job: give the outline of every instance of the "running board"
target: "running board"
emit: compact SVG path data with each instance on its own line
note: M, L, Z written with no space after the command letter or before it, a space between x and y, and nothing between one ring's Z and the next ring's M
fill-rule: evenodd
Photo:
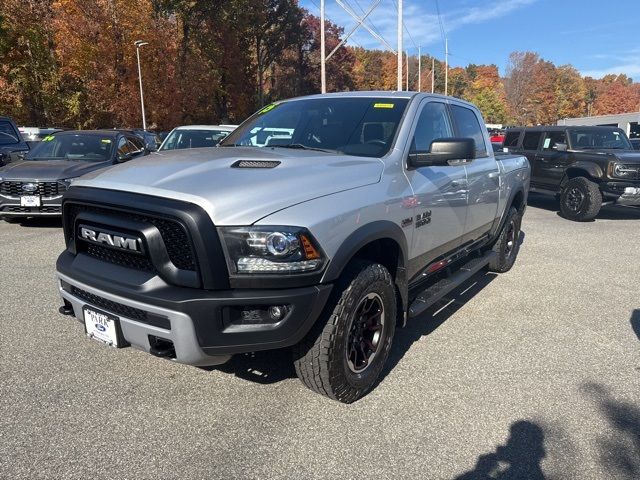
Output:
M471 278L490 263L498 253L489 250L483 257L475 258L466 263L450 276L439 281L419 294L412 303L409 308L408 317L413 318L419 315L453 290Z

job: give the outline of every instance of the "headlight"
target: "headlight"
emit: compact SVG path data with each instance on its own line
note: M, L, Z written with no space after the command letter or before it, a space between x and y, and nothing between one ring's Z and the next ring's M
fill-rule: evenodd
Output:
M278 274L301 273L319 270L324 264L324 255L309 232L305 228L293 227L263 227L223 227L219 229L223 242L229 268L231 272L242 274Z
M635 179L640 179L640 165L633 165L617 164L617 163L613 165L612 172L613 176L620 178Z

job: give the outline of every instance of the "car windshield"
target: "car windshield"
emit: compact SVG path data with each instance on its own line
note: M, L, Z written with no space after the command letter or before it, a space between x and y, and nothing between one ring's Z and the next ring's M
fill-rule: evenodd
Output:
M243 146L304 149L338 152L349 155L376 157L382 157L389 151L402 116L408 103L408 99L355 97L325 97L284 102L267 106L255 114L239 127L220 144L221 147Z
M169 150L210 147L214 147L218 144L220 140L227 136L229 132L221 130L216 130L208 129L204 130L190 129L178 129L171 132L167 137L161 146L160 151Z
M47 136L33 148L26 157L27 160L72 160L98 162L109 160L111 158L113 149L113 138L93 134L89 135L85 134L66 134L62 135Z
M572 149L620 149L631 150L632 146L623 131L619 129L603 129L601 130L597 129L573 130L569 131Z

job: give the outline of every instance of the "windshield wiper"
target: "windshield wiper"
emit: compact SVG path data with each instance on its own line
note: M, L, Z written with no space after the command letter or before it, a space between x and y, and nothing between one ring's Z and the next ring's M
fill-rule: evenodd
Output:
M297 143L296 144L278 145L271 145L268 147L275 148L283 148L296 149L305 150L318 151L326 153L341 153L337 150L325 149L321 148L311 147L301 144Z

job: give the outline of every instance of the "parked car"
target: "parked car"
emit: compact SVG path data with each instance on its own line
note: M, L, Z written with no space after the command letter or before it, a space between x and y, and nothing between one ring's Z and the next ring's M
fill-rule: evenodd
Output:
M0 167L22 158L29 151L29 147L22 137L16 124L8 117L0 116Z
M50 128L28 127L19 127L19 131L25 141L30 142L38 142L48 136L58 132L63 131L63 129L59 128Z
M182 126L174 128L164 140L158 150L161 151L209 147L214 147L224 138L236 128L232 126L212 125L192 125L190 126Z
M510 152L521 153L527 157L532 166L531 190L557 196L560 201L560 211L565 218L576 221L586 221L594 219L598 214L603 204L615 203L633 206L640 206L640 154L634 151L625 133L621 129L614 127L552 126L542 127L513 128L507 131L504 147Z
M276 103L252 116L214 149L168 153L150 162L135 162L92 174L72 184L63 201L63 221L67 248L56 262L64 314L73 315L86 326L87 335L115 347L136 346L156 356L198 366L224 363L232 354L293 346L293 363L302 382L314 391L345 403L358 400L374 385L385 364L397 324L403 325L484 268L503 273L513 266L519 249L520 226L527 199L530 168L524 156L504 155L496 160L479 109L458 99L413 92L354 92L304 97ZM281 134L261 148L254 146L262 131L291 130L287 142Z
M631 144L634 149L636 150L640 150L640 138L633 138L635 139L630 139Z
M140 138L132 134L110 130L97 130L95 131L65 131L46 137L28 153L23 161L17 161L0 169L0 218L12 223L28 217L41 216L60 216L62 196L73 179L87 173L129 160L147 153Z
M147 130L137 129L116 129L125 133L130 133L135 135L142 139L144 143L144 147L150 152L157 151L162 142L158 134Z

